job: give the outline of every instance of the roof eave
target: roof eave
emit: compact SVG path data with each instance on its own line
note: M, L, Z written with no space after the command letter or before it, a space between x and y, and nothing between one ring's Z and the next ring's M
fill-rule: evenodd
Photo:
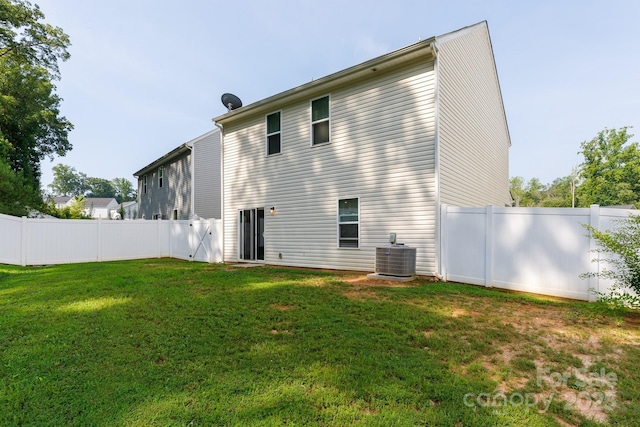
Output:
M179 146L173 150L159 158L154 161L133 174L134 177L138 178L142 175L160 166L177 157L183 153L189 151L191 147L189 143L184 143Z
M353 80L359 79L368 74L390 68L402 63L414 60L422 56L426 50L432 56L436 57L433 45L435 36L373 59L299 86L218 116L212 119L213 122L224 125L247 116L253 115L272 110L280 103L289 102L308 97L315 92L326 91L328 86L337 86Z

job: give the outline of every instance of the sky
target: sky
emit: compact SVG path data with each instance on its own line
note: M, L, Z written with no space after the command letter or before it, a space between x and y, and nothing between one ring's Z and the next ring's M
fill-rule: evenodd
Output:
M317 0L226 1L208 0L31 0L39 5L48 23L62 28L71 38L70 59L60 65L62 79L56 82L58 96L62 97L61 113L75 125L68 137L74 148L64 156L42 161L42 188L53 182L52 166L64 163L89 176L110 179L124 177L134 181L133 173L185 142L214 129L211 119L227 111L219 99L225 91L239 96L246 105L433 36L441 35L486 20L489 28L511 139L510 177L539 178L544 185L566 175L583 160L579 153L581 142L593 139L601 130L632 126L640 136L640 2L625 0L592 1L586 0L437 1Z

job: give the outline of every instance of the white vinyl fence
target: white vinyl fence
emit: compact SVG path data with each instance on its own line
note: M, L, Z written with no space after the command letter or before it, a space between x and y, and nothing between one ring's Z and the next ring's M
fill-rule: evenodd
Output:
M206 262L222 262L222 221L213 219L192 221L184 220L156 220L152 221L136 220L131 221L93 220L30 219L4 215L0 214L0 263L20 265L38 265L167 257Z
M615 218L626 218L634 210L603 208L596 205L586 208L506 208L490 206L483 208L463 208L444 205L441 210L441 273L444 280L460 282L583 300L593 300L597 297L590 289L606 293L613 283L597 278L581 279L580 274L598 271L599 264L591 261L599 254L592 252L597 246L582 224L589 224L601 230L615 228Z

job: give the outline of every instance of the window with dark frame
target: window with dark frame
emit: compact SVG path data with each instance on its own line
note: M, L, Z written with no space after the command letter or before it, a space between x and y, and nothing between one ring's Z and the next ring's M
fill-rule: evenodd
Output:
M359 248L359 198L350 198L348 199L340 199L338 202L338 248Z
M276 112L266 116L267 149L267 155L272 155L281 153L281 112Z
M312 145L316 145L330 142L330 99L328 95L327 96L313 100L311 103L311 121Z
M163 188L163 166L159 166L158 171L158 186L159 188Z

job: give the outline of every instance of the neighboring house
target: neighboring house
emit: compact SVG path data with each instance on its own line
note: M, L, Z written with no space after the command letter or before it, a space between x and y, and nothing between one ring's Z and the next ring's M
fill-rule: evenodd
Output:
M113 219L113 214L118 211L119 205L114 198L92 198L84 197L85 207L85 215L95 218ZM53 197L56 208L60 209L73 203L74 198L66 196Z
M128 201L122 203L122 208L124 211L124 218L125 220L136 219L138 218L138 203L135 201ZM118 210L119 211L120 210L120 206L119 205Z
M56 196L54 197L53 198L54 204L57 209L60 209L68 205L72 198L73 197L65 196Z
M428 39L254 103L228 112L212 120L223 130L223 191L224 261L253 261L279 265L373 271L376 247L389 243L390 233L396 233L398 242L417 248L417 275L439 275L439 232L441 204L463 206L510 205L508 160L510 139L487 23L482 22L454 32Z
M138 180L138 218L149 219L189 219L195 215L204 218L221 218L221 186L220 131L216 129L181 145L133 174Z

